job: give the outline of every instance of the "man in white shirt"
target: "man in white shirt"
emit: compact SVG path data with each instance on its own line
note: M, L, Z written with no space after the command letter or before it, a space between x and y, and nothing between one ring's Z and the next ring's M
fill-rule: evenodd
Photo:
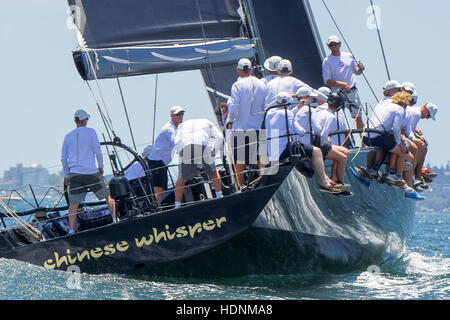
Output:
M142 166L139 162L136 161L129 167L125 170L124 175L129 181L145 177L145 170L149 170L149 168L148 167L144 168ZM148 157L151 152L153 146L149 145L144 148L144 149L142 153L142 157L147 166L148 166Z
M302 87L311 87L303 82L292 76L293 72L293 68L291 62L285 58L284 60L280 61L278 65L278 69L279 77L274 79L267 84L267 91L264 105L267 108L276 104L276 97L279 92L286 92L291 95L293 95Z
M216 198L222 197L221 180L220 175L216 169L215 164L215 151L221 151L223 143L223 137L221 132L216 128L212 122L206 119L193 119L183 122L179 127L175 139L175 151L179 152L180 158L179 177L176 183L175 190L175 208L179 208L183 197L186 180L194 178L199 172L200 164L211 177L216 194ZM214 140L214 149L209 146L211 140Z
M316 90L317 97L316 95L317 109L316 107L317 112L328 109L328 105L327 103L328 97L331 93L331 89L330 89L327 87L322 87Z
M148 162L151 172L153 185L157 202L159 206L165 190L167 190L168 179L167 174L168 170L168 166L172 160L173 154L173 150L175 146L175 138L178 126L183 122L183 118L185 111L181 106L173 106L170 110L170 116L171 120L162 127L155 141L152 151L148 157L149 161Z
M288 125L289 134L295 134L302 137L305 133L305 129L292 120L292 111L286 109L287 107L282 106L269 110L267 113L265 121L266 125L266 132L268 141L269 161L285 160L290 154L288 143L289 137L284 137L287 133L286 122ZM318 177L319 181L319 191L335 194L340 194L343 190L332 181L328 177L325 172L322 153L320 149L309 144L304 144L298 141L294 143L298 146L292 150L298 150L303 158L309 158L311 165ZM286 92L279 92L275 101L277 105L288 104L291 100L291 95ZM276 139L278 144L277 149L271 147L271 141Z
M364 67L360 60L357 64L354 58L349 52L340 52L341 42L337 36L333 35L328 38L327 45L331 52L329 56L325 58L322 64L322 75L324 83L331 88L333 92L342 89L344 94L351 104L351 108L350 112L353 119L354 117L357 124L357 128L361 128L364 126L361 116L356 117L360 104L358 93L356 86L356 81L354 76L362 74Z
M69 222L69 234L73 234L75 230L78 205L84 200L88 191L94 192L98 200L105 199L114 222L117 221L116 217L115 202L110 196L108 188L103 177L103 158L99 141L95 130L91 128L87 128L87 123L90 116L86 111L80 109L75 112L74 119L77 128L67 134L64 139L61 158L65 177L64 182L69 188L68 196L69 200L69 210L68 214Z
M414 172L415 179L414 186L426 189L428 186L425 182L422 176L422 169L427 152L427 143L422 136L423 134L421 130L417 129L418 122L422 119L431 119L435 120L435 117L438 109L436 105L432 103L428 103L420 107L407 107L405 117L405 125L404 123L405 130L404 134L417 148L417 153L415 157Z
M261 79L264 83L266 85L272 80L279 77L278 70L278 65L281 60L283 60L281 57L277 56L273 56L265 60L264 64L264 68L269 71L269 74L262 79Z
M375 107L373 111L373 117L376 118L378 113L380 113L383 107L392 103L392 96L397 93L403 91L403 87L398 81L394 80L389 80L383 88L383 93L384 97ZM386 155L386 152L382 150L376 151L371 151L367 153L366 160L367 167L365 170L367 175L371 178L378 178L379 176L378 171L373 169L372 167L375 163L375 159L380 159L377 161L382 162Z
M258 154L258 137L264 111L264 104L266 93L266 88L264 83L252 75L253 69L250 60L244 58L239 60L236 70L240 78L233 84L231 91L231 97L228 104L229 110L226 128L233 131L227 133L228 139L232 144L233 152L233 160L236 170L237 181L240 185L244 183L244 173L246 165L258 163L259 159Z
M407 105L411 102L411 95L407 92L397 92L392 98L392 103L385 105L379 113L376 119L372 115L371 122L375 129L384 131L383 134L370 133L370 140L366 132L363 137L365 145L372 145L377 146L390 153L388 173L385 178L387 182L399 188L405 192L405 197L415 200L424 200L425 198L418 195L416 191L407 185L403 179L403 171L405 159L409 159L410 157L405 138L401 134L401 127ZM377 158L373 168L378 170L383 160Z

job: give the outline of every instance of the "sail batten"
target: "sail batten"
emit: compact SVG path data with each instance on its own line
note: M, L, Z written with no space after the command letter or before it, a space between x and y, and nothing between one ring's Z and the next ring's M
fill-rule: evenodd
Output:
M80 41L80 48L74 54L77 68L84 79L120 77L145 74L200 69L208 65L219 66L235 63L240 58L253 56L255 41L243 36L241 18L239 12L240 0L154 0L150 1L136 0L67 0ZM90 59L95 63L88 63Z

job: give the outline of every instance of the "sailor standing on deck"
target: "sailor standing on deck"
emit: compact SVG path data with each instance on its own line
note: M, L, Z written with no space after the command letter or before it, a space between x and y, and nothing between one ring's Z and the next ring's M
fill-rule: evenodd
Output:
M264 110L264 104L266 93L266 87L264 83L252 75L253 70L252 65L250 60L244 58L239 60L236 70L240 78L233 84L231 91L231 97L228 104L229 110L226 126L231 132L227 133L233 149L233 162L235 166L238 183L243 185L244 181L244 176L245 166L251 164L256 164L258 161L258 141L259 131L263 116Z
M100 145L96 131L91 128L87 128L87 123L90 116L86 111L80 109L75 112L74 119L77 128L68 133L64 139L61 158L65 177L64 182L69 188L68 196L69 200L69 234L73 234L75 231L77 211L79 204L84 201L88 191L94 192L98 200L105 199L114 222L117 222L116 217L115 202L110 196L109 191L103 176L103 158ZM95 163L97 160L97 167Z
M341 42L337 36L333 35L328 38L327 45L331 52L329 56L324 59L322 66L322 75L324 83L332 89L332 91L337 91L338 89L342 89L346 98L352 103L350 112L353 119L354 117L357 124L357 128L363 128L364 126L361 116L356 117L360 104L358 93L356 86L355 75L360 75L365 68L360 60L357 64L354 58L349 52L340 52Z
M193 119L183 122L179 127L175 139L176 146L175 151L179 152L180 160L179 173L179 177L176 183L175 190L175 208L180 208L183 197L186 180L194 178L199 172L200 164L206 172L210 175L215 190L216 198L221 198L222 194L221 179L215 165L215 151L222 151L223 139L223 134L216 128L212 122L206 119ZM209 147L211 140L214 140L214 148Z
M172 160L173 154L173 150L175 146L175 138L178 126L183 122L183 118L185 111L181 106L173 106L170 110L170 116L171 120L162 127L156 139L151 153L148 157L149 161L148 162L151 172L154 189L158 205L159 205L165 190L167 190L168 179L167 174L168 170L168 166Z

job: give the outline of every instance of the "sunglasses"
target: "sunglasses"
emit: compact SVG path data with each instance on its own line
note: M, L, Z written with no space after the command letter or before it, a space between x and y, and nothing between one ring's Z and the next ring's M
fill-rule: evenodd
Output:
M333 42L328 45L330 47L338 46L340 44L338 43Z

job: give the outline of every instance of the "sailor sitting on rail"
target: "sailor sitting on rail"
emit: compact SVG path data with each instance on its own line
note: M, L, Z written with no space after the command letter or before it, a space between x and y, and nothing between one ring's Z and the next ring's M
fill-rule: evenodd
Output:
M223 138L222 133L216 128L212 122L206 119L193 119L183 122L179 127L175 139L176 146L174 151L179 152L180 159L179 176L175 188L175 208L181 207L181 202L183 198L184 191L184 187L186 180L191 179L199 174L199 166L202 165L205 170L211 177L217 198L222 197L221 179L215 165L214 151L217 150L222 150ZM214 138L214 150L208 144Z
M288 125L290 134L295 134L301 137L305 134L305 129L293 121L291 110L284 110L289 106L272 109L268 111L265 119L266 127L266 133L268 141L269 160L274 161L286 159L290 154L287 134L286 125ZM293 151L299 154L303 157L310 159L311 166L318 177L320 186L318 191L336 194L340 194L343 190L334 184L325 172L322 153L320 149L309 144L303 144L296 140ZM291 95L286 92L281 92L277 94L276 103L277 105L290 103L291 99ZM275 151L270 141L279 136L278 142L278 147Z
M378 113L380 113L384 106L388 105L392 103L392 96L397 93L403 91L402 85L398 81L394 80L389 80L383 88L383 93L384 97L375 107L373 111L374 114L373 117L377 117ZM377 179L379 176L378 167L374 167L375 162L379 163L383 162L386 156L386 152L382 150L375 151L370 151L367 155L366 166L364 174L371 179ZM371 121L369 118L369 122Z
M326 158L334 161L332 168L332 174L331 179L339 184L344 184L344 179L346 164L346 162L349 156L349 150L343 146L348 140L344 134L334 135L330 137L329 134L332 131L342 130L346 128L344 120L344 115L342 111L345 104L345 100L341 93L331 93L327 100L329 109L317 112L313 116L313 121L317 130L315 140L315 144L322 149L327 147L331 149L326 153ZM351 192L347 190L342 196L352 196Z
M404 134L417 148L413 170L415 180L413 183L414 188L418 191L429 188L428 184L424 180L422 176L422 170L427 151L427 142L422 136L422 131L416 128L418 123L421 119L436 119L435 116L437 112L437 106L432 103L427 103L421 107L413 107L411 106L407 107L405 117L405 129Z
M327 87L322 87L316 90L317 97L316 95L316 100L317 104L316 111L319 112L323 110L327 110L328 109L328 105L327 103L328 97L331 93L331 89L330 89Z
M403 168L405 157L408 152L405 139L401 134L401 126L405 113L406 106L410 103L412 98L410 93L405 92L397 92L392 98L392 102L384 106L379 113L372 116L370 122L375 129L384 131L384 134L370 133L370 139L367 132L363 134L363 139L365 144L371 146L376 146L381 148L385 151L395 155L390 157L390 167L388 173L385 178L386 182L396 186L405 191L405 197L417 200L424 200L414 190L408 187L403 180ZM381 164L377 158L374 167L377 171Z
M338 145L332 145L328 138L328 131L325 136L322 136L324 122L322 120L323 116L328 116L329 112L321 111L319 116L315 109L310 106L314 98L319 95L308 88L304 87L299 89L293 97L297 99L299 103L297 107L298 112L296 113L294 121L307 130L306 135L300 138L300 142L304 144L311 144L321 150L324 159L334 160L336 168L332 176L332 183L341 186L347 191L350 185L344 185L344 179L346 163L349 153L346 148ZM343 106L345 102L344 98L341 94L333 93L328 98L327 103L337 109ZM348 193L344 195L352 195Z
M280 76L267 83L266 95L264 104L266 108L275 105L276 101L277 94L280 92L286 92L292 96L294 94L302 87L310 87L303 82L292 76L293 70L292 65L290 61L285 59L280 61L278 65L278 72Z
M269 75L268 75L261 79L264 83L266 85L272 80L279 77L278 68L279 62L284 59L278 56L273 56L265 60L264 64L264 68L269 71Z

